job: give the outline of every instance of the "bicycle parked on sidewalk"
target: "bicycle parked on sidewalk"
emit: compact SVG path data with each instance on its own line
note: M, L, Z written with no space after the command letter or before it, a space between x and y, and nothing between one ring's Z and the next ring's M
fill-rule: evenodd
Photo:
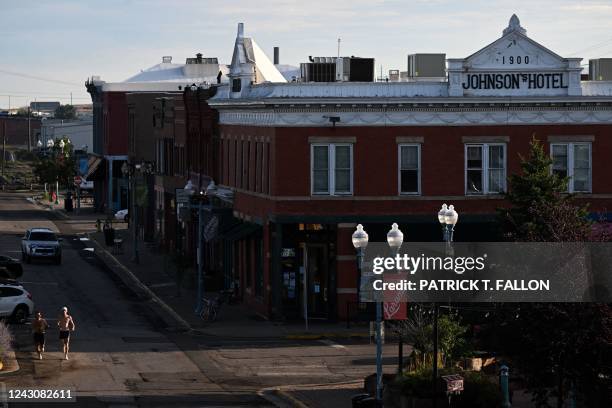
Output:
M202 299L202 307L200 313L200 318L205 321L209 322L213 322L216 320L220 307L223 302L222 297L218 297L211 299L204 297Z

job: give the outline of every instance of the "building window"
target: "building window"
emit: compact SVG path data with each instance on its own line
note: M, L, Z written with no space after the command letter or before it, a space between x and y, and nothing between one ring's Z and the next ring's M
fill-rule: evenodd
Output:
M400 194L420 194L420 144L399 144L399 188Z
M233 79L232 82L232 92L240 92L241 90L241 79Z
M562 178L569 178L567 189L569 193L578 192L591 192L591 143L565 143L559 144L555 143L551 144L552 172Z
M496 194L504 192L506 188L506 148L505 144L465 144L465 166L466 194L470 195L487 194Z
M353 161L351 144L311 144L311 186L312 194L319 195L348 195L352 194L353 183L352 176L353 170L352 163Z

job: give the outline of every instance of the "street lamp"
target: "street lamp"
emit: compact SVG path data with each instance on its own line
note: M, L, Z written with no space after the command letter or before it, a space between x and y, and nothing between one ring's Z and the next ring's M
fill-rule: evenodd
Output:
M393 250L394 254L398 252L403 242L403 234L401 230L399 230L397 223L393 223L392 228L387 234L387 241L389 246Z
M378 298L376 301L376 380L376 400L380 402L382 401L382 321L382 305ZM352 243L357 252L358 263L359 269L358 268L359 278L361 275L361 269L363 265L363 259L367 245L368 245L369 237L364 229L362 224L358 224L352 236ZM360 278L358 281L358 285L360 285ZM358 288L358 295L359 293L359 286Z
M438 213L438 220L442 227L443 239L446 243L446 256L453 256L454 252L452 246L454 228L458 220L458 214L455 210L453 205L448 206L444 203ZM434 339L433 362L433 407L435 408L437 404L436 396L437 390L438 364L438 331L439 309L438 304L434 302L434 320L433 335Z
M52 139L48 139L50 140L47 140L47 146L48 148L52 148L54 145L54 141Z
M197 253L197 296L195 313L200 314L203 308L204 286L204 221L204 207L203 202L209 193L213 194L216 187L212 181L204 191L200 191L198 195L195 195L195 189L191 180L188 181L184 188L191 200L197 198L198 202L197 208L198 212ZM193 208L191 201L189 204L189 209Z
M135 164L124 162L121 167L121 171L124 177L128 177L128 197L130 197L130 189L132 199L131 204L131 208L128 209L128 216L133 227L134 241L133 249L134 248L133 260L137 265L139 262L139 251L138 246L139 234L139 230L137 190L137 175L145 176L153 173L154 167L153 163L143 161L142 163L135 163Z
M367 247L369 238L368 235L363 228L362 224L358 224L355 231L352 235L352 241L353 245L357 252L358 268L360 272L363 265L363 258L366 247ZM358 292L360 287L358 283Z

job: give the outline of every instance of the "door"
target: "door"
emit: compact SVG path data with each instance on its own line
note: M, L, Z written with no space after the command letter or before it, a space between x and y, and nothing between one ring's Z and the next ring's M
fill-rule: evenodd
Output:
M328 262L327 245L323 244L306 244L306 260L305 264L306 276L306 295L308 310L308 316L312 318L327 318L329 309L328 300L329 277Z

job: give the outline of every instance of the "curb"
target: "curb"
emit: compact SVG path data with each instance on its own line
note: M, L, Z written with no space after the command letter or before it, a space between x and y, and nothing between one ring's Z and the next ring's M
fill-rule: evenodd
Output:
M276 387L266 388L258 391L257 394L258 395L275 406L279 408L309 408L308 406L289 394Z
M321 387L337 386L342 385L362 385L362 380L353 380L351 381L346 381L334 383L295 385L265 388L258 391L257 394L271 403L280 408L292 407L303 408L309 408L311 407L289 393L290 391L311 390Z
M346 333L338 332L334 332L330 333L310 334L305 333L303 334L293 334L285 335L284 338L290 340L317 340L322 339L345 338L370 338L369 333L353 332Z
M3 361L4 365L3 369L1 370L0 371L0 376L9 374L20 370L20 367L14 351L11 351L7 353L8 357L6 362Z
M26 200L48 211L51 211L58 215L61 219L67 220L71 218L61 209L57 208L53 208L53 206L49 204L43 202L32 197L27 197Z
M153 311L167 324L169 329L176 329L182 331L192 331L191 325L186 321L142 282L125 266L114 256L100 245L91 235L91 233L86 234L90 241L97 249L98 253L103 254L100 259L119 279L142 299L150 301L164 312L160 314L158 309ZM120 268L123 273L117 273L116 268ZM113 264L109 263L105 258L110 258Z
M283 390L278 389L274 391L275 394L282 399L289 401L292 405L293 407L302 408L310 408L305 404L299 400Z

